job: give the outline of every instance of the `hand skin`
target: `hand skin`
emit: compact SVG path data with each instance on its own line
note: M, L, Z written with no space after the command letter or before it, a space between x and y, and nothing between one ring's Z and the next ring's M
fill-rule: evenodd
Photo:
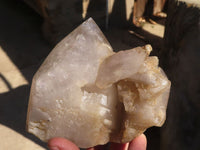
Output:
M135 138L135 139L128 143L124 144L111 143L110 145L110 149L108 150L146 150L147 142L146 136L143 134L139 136ZM80 150L75 144L68 140L64 138L63 138L55 137L57 138L53 138L48 141L48 146L50 150ZM104 150L104 146L97 146L92 148L86 149L89 150Z

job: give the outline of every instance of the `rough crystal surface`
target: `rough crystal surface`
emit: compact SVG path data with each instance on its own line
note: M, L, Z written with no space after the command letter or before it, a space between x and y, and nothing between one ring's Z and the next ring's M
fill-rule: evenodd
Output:
M56 46L49 55L34 76L32 83L29 104L27 119L27 128L29 132L34 134L42 140L46 141L54 137L64 137L70 140L82 148L86 148L101 144L104 144L110 141L122 143L129 141L145 131L148 127L155 126L161 126L165 120L166 110L170 88L170 82L165 75L161 68L158 67L158 60L155 56L148 57L151 50L149 45L115 53L98 27L91 18L89 19L71 33Z

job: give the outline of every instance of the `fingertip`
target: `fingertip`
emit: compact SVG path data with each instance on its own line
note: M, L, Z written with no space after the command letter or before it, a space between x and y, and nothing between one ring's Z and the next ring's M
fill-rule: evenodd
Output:
M141 135L137 137L133 140L130 142L128 150L146 150L147 144L147 140L145 135L143 134L141 134Z
M48 146L50 150L79 150L79 149L75 144L68 140L64 138L56 137L57 138L53 138L48 141Z

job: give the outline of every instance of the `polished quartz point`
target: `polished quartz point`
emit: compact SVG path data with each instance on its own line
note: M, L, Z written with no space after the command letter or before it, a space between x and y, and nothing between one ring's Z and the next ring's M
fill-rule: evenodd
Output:
M33 78L28 109L27 122L27 126L28 132L32 133L44 141L48 141L52 137L62 137L66 138L82 148L86 148L106 143L110 141L120 143L128 142L144 132L148 128L152 126L162 126L165 120L166 114L166 110L170 88L170 82L167 78L162 69L158 67L158 58L154 56L149 56L151 49L150 45L114 53L110 45L94 21L90 18L78 27L58 44L49 55L36 73Z

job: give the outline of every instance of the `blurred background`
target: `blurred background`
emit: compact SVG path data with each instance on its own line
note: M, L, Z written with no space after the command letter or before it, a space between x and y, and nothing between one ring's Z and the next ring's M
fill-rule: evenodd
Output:
M200 12L199 14L200 2L197 0L190 0L185 2L173 0L87 0L56 0L1 0L0 3L0 150L16 150L47 149L46 143L41 142L38 138L26 132L26 116L30 89L32 77L49 53L57 43L85 20L91 16L102 30L115 51L123 50L147 44L151 44L153 48L152 55L158 56L160 60L160 64L164 69L172 82L172 90L169 103L167 120L163 128L152 127L145 132L148 140L148 150L173 149L189 149L200 150L200 101L200 63L199 59L200 53L199 49L200 37Z

